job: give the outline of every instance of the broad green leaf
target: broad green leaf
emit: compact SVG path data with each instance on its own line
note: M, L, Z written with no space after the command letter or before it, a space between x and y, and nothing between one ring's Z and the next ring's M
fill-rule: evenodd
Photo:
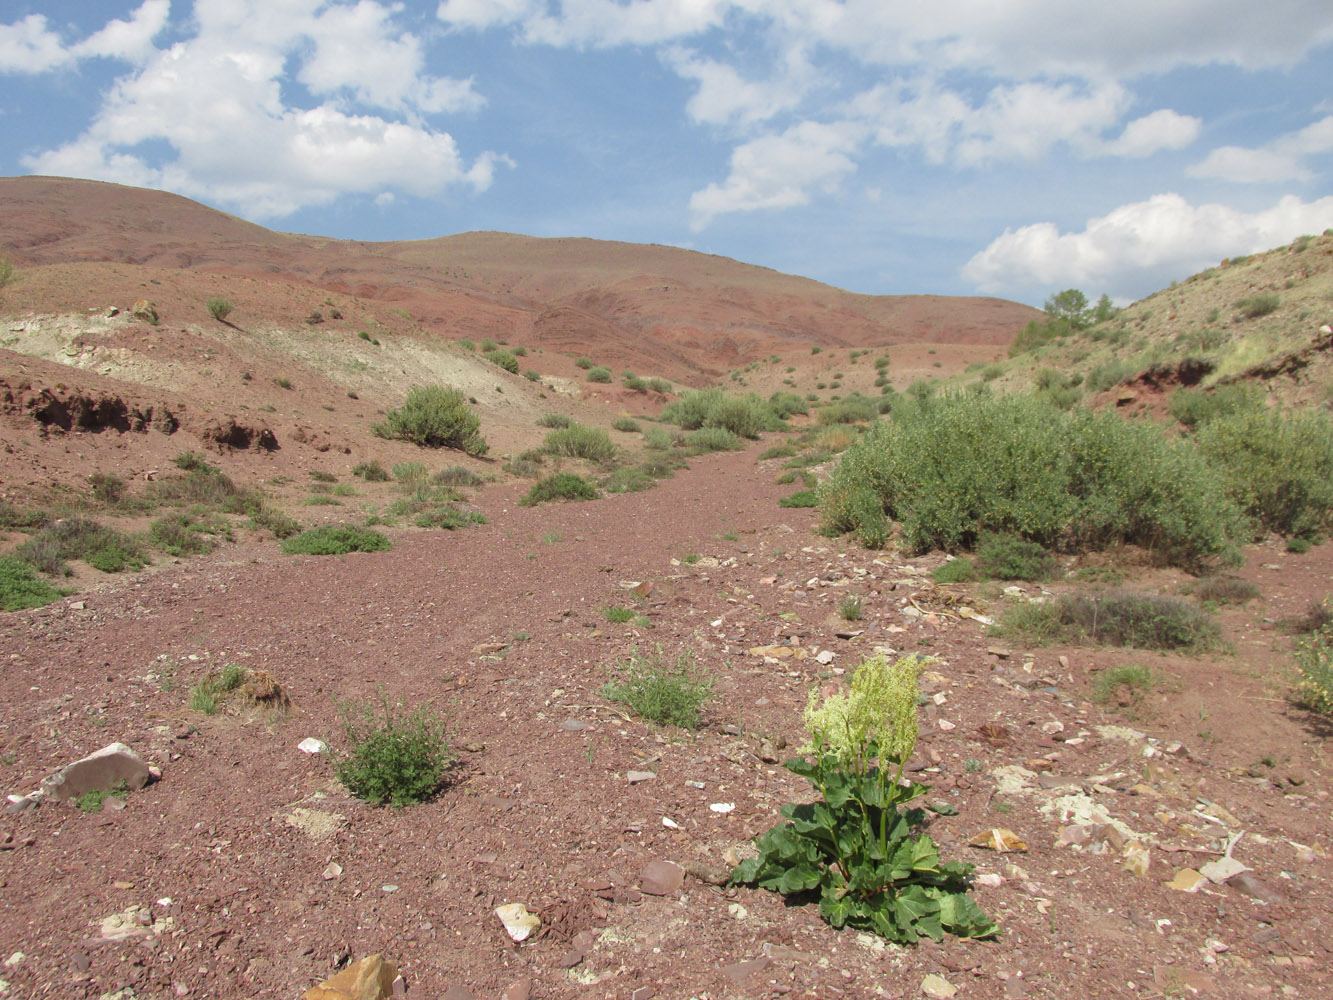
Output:
M777 891L786 894L810 890L814 888L820 884L823 873L821 869L813 865L801 865L787 869L783 874L777 885Z

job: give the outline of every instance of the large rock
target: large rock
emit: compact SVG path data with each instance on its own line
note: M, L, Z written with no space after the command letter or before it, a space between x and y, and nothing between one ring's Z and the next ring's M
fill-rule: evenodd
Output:
M132 307L132 314L135 318L153 325L157 325L159 321L159 317L155 307L155 304L147 300L137 300Z
M43 780L42 789L45 798L57 803L77 798L91 791L109 791L124 788L132 791L142 789L150 779L149 768L128 745L117 742L66 766L58 772Z
M376 953L348 967L323 983L306 991L301 1000L389 1000L394 994L393 984L399 975L395 963Z

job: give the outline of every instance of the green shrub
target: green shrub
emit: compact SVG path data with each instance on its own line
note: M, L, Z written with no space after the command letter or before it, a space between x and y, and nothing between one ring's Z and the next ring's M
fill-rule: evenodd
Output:
M1305 554L1313 547L1314 543L1311 539L1297 536L1286 539L1285 550L1290 553L1295 554Z
M1050 579L1055 570L1055 560L1042 546L1015 535L1001 534L988 532L981 535L976 551L975 566L977 571L986 578L1008 581L1016 580L1035 581Z
M648 388L647 382L632 372L625 372L622 376L622 383L627 390L639 392L646 392Z
M609 461L615 457L618 450L605 430L587 427L576 423L572 423L567 427L551 431L543 439L542 450L551 454L584 459L600 463Z
M878 413L876 401L857 396L853 396L822 407L817 411L817 422L821 425L864 423L875 421Z
M721 427L704 427L693 431L685 436L685 445L696 453L701 453L731 450L742 450L745 446L744 439L731 431Z
M368 482L387 482L392 478L390 474L377 459L372 461L359 463L351 470L353 475L357 476Z
M413 387L408 393L403 408L389 411L384 422L373 425L372 431L380 437L410 441L424 447L444 447L455 448L475 457L486 454L487 444L478 432L480 420L468 407L461 392L443 385Z
M249 519L247 526L254 530L268 530L278 539L285 539L298 534L301 530L300 523L282 511L266 504L261 505L249 511Z
M475 352L476 348L475 342L469 338L461 338L457 340L458 345L469 352Z
M790 392L778 391L769 396L768 404L780 419L785 419L793 415L804 415L808 413L808 404L800 395Z
M541 427L556 429L569 427L573 422L571 418L562 414L548 413L537 419L536 424Z
M212 317L219 321L225 321L228 315L232 312L234 307L232 303L225 299L221 298L209 298L206 302L206 306L207 310Z
M1333 420L1326 411L1310 409L1289 413L1253 408L1218 417L1200 426L1195 434L1200 451L1224 474L1231 497L1259 528L1292 536L1317 537L1333 526Z
M41 528L50 523L51 517L47 512L40 510L26 510L18 507L8 501L0 499L0 530L34 531Z
M1183 387L1173 393L1168 404L1171 416L1187 427L1194 427L1216 418L1263 407L1262 393L1258 386L1237 383L1217 387L1211 390Z
M640 432L641 428L639 424L631 418L627 417L620 417L613 421L612 428L625 433L635 433Z
M819 495L828 530L855 533L863 544L886 538L885 517L900 521L907 546L917 553L939 548L951 551L973 547L984 530L1018 535L1045 547L1072 550L1098 549L1125 542L1144 546L1170 562L1192 566L1231 552L1242 525L1221 478L1188 442L1170 440L1156 424L1125 421L1113 413L1093 414L1084 410L1060 411L1032 396L979 396L966 394L909 402L895 411L892 421L876 423L846 452Z
M539 382L541 379L541 373L533 369L528 369L523 372L524 379L533 382Z
M371 552L391 549L391 544L387 536L368 528L355 525L325 525L305 531L298 535L285 539L281 547L284 554L323 555L338 555L354 552Z
M610 606L604 609L604 616L608 622L615 623L623 623L632 621L637 616L637 612L632 609L616 606Z
M959 557L951 560L936 568L932 574L932 578L936 584L958 584L975 581L979 577L973 560L965 557Z
M593 383L610 383L612 379L612 373L608 366L595 366L587 371L586 380Z
M499 346L496 341L490 338L484 338L480 344L480 349L483 354L491 353L498 350Z
M14 272L14 268L12 262L7 258L0 258L0 289L4 288L13 280Z
M838 613L845 620L850 622L860 620L864 614L865 598L859 594L850 593L843 596L838 605Z
M246 678L248 672L242 667L234 663L225 665L219 670L211 670L190 689L189 708L209 716L215 715L219 707L229 694L239 688Z
M1186 590L1200 601L1218 604L1242 604L1260 596L1261 592L1257 585L1250 581L1230 574L1218 574L1202 577Z
M398 808L427 801L433 797L443 785L453 758L444 721L422 705L408 713L400 701L395 707L381 691L378 714L370 703L344 706L343 713L346 748L336 756L335 774L351 794L374 805L391 805Z
M395 479L402 483L410 485L419 483L426 479L429 470L423 463L415 462L402 462L393 464L391 471Z
M1136 665L1126 665L1101 671L1094 679L1092 689L1092 700L1105 706L1114 703L1130 708L1137 708L1141 703L1144 695L1153 689L1157 682L1157 678L1149 668Z
M55 576L69 574L65 560L80 559L103 572L109 573L140 569L149 561L139 542L122 532L81 516L73 516L47 525L16 548L12 555L42 572Z
M813 490L803 490L779 499L779 506L785 508L813 508L818 506L818 494Z
M224 526L202 523L189 513L171 512L151 522L149 532L150 538L155 545L173 557L182 557L210 552L217 544L212 535L219 530L226 531Z
M440 470L431 475L430 481L434 486L451 487L478 487L483 483L483 479L473 471L463 466L454 465Z
M1104 391L1124 383L1137 374L1138 367L1127 360L1114 359L1093 368L1086 380L1086 385L1089 391L1093 393Z
M648 390L657 392L663 394L669 394L674 390L671 382L664 378L655 376L645 380L645 385Z
M762 431L783 429L783 421L774 406L752 393L736 397L717 388L688 391L662 409L659 419L666 423L674 424L687 431L705 428L721 428L741 437L756 439Z
M64 592L41 579L30 564L11 556L0 556L0 610L13 611L43 606L64 596Z
M770 447L761 452L757 459L760 461L793 457L798 454L797 449L790 443L785 442Z
M588 370L594 367L594 363L588 357L580 357L575 360L575 365L581 369Z
M900 943L913 943L923 936L939 941L945 932L964 937L990 937L998 928L969 898L971 864L941 861L935 842L924 831L926 812L909 804L927 795L928 787L904 779L904 769L917 743L917 677L921 662L910 656L890 665L882 655L863 661L854 673L850 692L831 695L818 707L813 696L804 718L811 742L804 755L785 761L785 768L810 781L819 797L812 803L782 805L783 821L755 840L757 856L741 863L732 872L732 882L754 885L792 897L818 896L821 916L836 928L852 926Z
M113 507L119 505L125 498L127 486L123 479L114 474L97 472L89 475L89 481L94 499L99 503Z
M1295 699L1298 704L1311 710L1327 714L1333 713L1333 625L1329 624L1330 614L1327 601L1322 608L1325 623L1298 642L1296 647L1297 665L1301 675L1295 694Z
M1062 640L1066 641L1162 650L1176 649L1198 651L1214 648L1220 643L1220 627L1196 606L1176 598L1116 591L1094 594L1064 594L1054 602L1026 604L1006 617L997 634L1019 636L1040 643Z
M597 499L598 493L595 484L573 473L558 473L537 481L519 502L521 506L534 506L540 503L558 500L583 501Z
M513 374L518 374L519 370L519 362L517 357L511 352L500 350L494 350L484 355L488 360L499 367Z
M635 492L640 492L651 488L654 484L654 477L642 467L629 467L616 470L602 482L602 488L608 493L615 494Z
M678 430L655 427L646 427L643 432L643 436L645 447L655 450L669 450L679 444L683 444L684 438Z
M615 670L620 679L607 682L602 689L602 695L612 701L625 705L638 716L652 722L692 729L698 726L702 707L712 695L714 681L707 671L697 665L693 653L684 650L669 658L658 645L652 654L640 656L635 649L627 661L616 665Z
M1247 318L1255 318L1273 313L1280 307L1280 297L1275 293L1261 293L1239 300L1236 304L1236 308Z

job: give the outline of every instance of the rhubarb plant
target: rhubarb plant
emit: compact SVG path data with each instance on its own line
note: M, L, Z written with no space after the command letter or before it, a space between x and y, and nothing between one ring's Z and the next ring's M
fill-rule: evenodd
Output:
M783 766L809 781L819 796L814 802L781 806L784 820L754 840L759 856L743 861L732 873L732 883L755 885L790 896L818 896L821 915L835 928L847 926L870 931L894 942L911 943L923 936L939 941L946 932L961 937L991 937L999 930L970 897L972 864L942 861L933 839L924 830L926 810L911 804L922 800L928 787L902 777L918 738L916 701L921 660L912 655L890 663L881 655L863 661L854 674L850 690L821 700L813 691L804 720L811 742Z

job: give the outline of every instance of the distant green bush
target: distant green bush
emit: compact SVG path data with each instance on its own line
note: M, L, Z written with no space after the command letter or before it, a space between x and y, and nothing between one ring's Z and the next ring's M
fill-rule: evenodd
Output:
M15 549L13 556L52 576L67 575L69 571L65 560L80 559L102 572L111 573L141 569L149 560L141 544L129 535L81 516L72 516L45 526Z
M1220 629L1217 623L1195 605L1177 598L1115 591L1095 594L1076 593L1062 595L1053 602L1024 604L1007 616L996 634L1017 636L1033 642L1066 641L1162 650L1177 649L1199 651L1215 648L1220 643Z
M575 360L575 365L581 369L587 370L594 367L592 360L586 357L580 357Z
M6 612L44 606L62 597L64 592L39 577L31 565L11 556L0 556L0 608Z
M614 458L617 452L616 446L606 431L599 428L592 428L572 422L569 426L551 431L543 438L542 450L552 454L585 459L595 462L606 462Z
M1016 535L987 532L981 535L976 548L975 566L978 572L988 578L1006 581L1018 580L1037 581L1049 579L1055 571L1055 560L1041 545Z
M783 419L773 404L752 393L736 397L716 388L687 391L663 409L659 419L688 431L706 428L721 428L741 437L755 439L762 431L781 430L784 426Z
M1242 299L1235 304L1237 308L1246 318L1255 318L1275 312L1280 307L1280 297L1275 293L1261 293Z
M793 415L804 415L808 413L808 404L800 395L792 392L778 391L769 396L768 404L780 419L785 419Z
M1287 413L1265 409L1248 409L1211 419L1195 432L1200 451L1224 473L1230 495L1259 528L1293 536L1316 538L1333 527L1333 421L1324 410L1303 410Z
M875 400L854 395L819 408L817 412L817 422L822 425L861 423L873 422L878 414L878 408Z
M389 411L384 422L373 425L372 432L383 438L407 440L424 447L444 447L455 448L475 457L484 455L489 448L479 432L480 420L468 407L461 391L442 385L413 387L408 393L402 408Z
M537 419L536 424L539 426L549 428L562 428L569 427L573 422L571 418L563 414L551 413L547 413Z
M612 374L610 368L606 366L595 366L587 371L586 378L587 382L600 383L610 383L612 380Z
M1178 388L1170 398L1168 406L1171 416L1187 427L1193 427L1219 417L1262 407L1263 402L1261 389L1253 385L1236 383L1217 387L1209 390L1187 387Z
M352 474L361 478L367 482L387 482L392 478L390 474L377 459L366 462L359 463L351 469Z
M233 311L234 307L232 303L225 299L221 298L209 298L206 302L206 306L207 310L212 317L219 321L225 321L228 315Z
M829 530L856 533L864 545L887 540L887 518L901 522L905 542L914 551L971 549L985 530L1017 535L1046 547L1073 550L1096 549L1127 542L1151 549L1170 562L1191 566L1232 551L1240 526L1237 510L1225 493L1224 482L1188 442L1171 440L1154 424L1125 421L1113 413L1065 412L1030 396L981 396L969 394L922 400L896 409L891 421L876 423L842 458L831 479L821 488L821 509Z
M594 484L580 476L570 473L556 473L535 483L519 502L523 506L534 506L538 504L557 500L576 501L594 500L598 498L598 491Z
M326 555L339 555L354 552L371 552L391 549L391 544L385 535L371 529L355 525L325 525L305 531L283 541L281 546L283 554Z
M779 506L785 508L813 508L818 506L818 497L814 490L803 490L779 499Z
M634 419L627 417L620 417L613 421L612 428L625 433L636 433L641 430L640 426Z
M514 374L518 374L519 370L519 362L517 357L511 352L497 349L487 353L484 355L490 362L507 371Z
M693 431L685 436L685 445L694 452L699 453L733 450L742 450L745 446L745 439L727 429L720 427L704 427Z
M1296 647L1297 663L1301 676L1295 694L1296 703L1315 712L1333 714L1333 626L1325 624L1298 642ZM1322 608L1326 623L1329 617L1327 601Z

